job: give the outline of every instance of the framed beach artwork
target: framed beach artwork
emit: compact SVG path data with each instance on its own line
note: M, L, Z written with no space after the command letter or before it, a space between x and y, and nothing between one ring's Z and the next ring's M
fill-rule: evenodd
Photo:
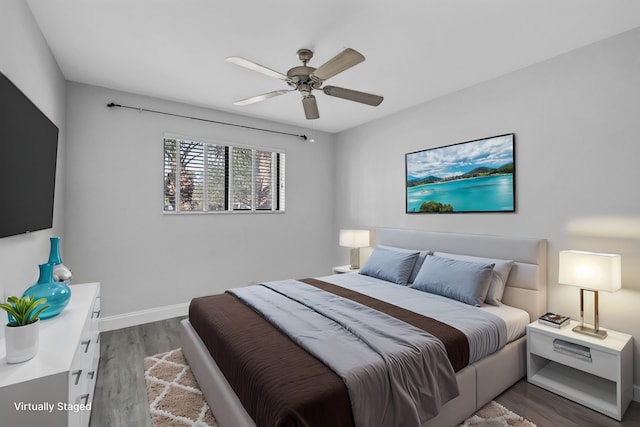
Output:
M406 178L406 213L460 213L483 212L515 212L515 148L514 133L507 134L409 153L405 154Z

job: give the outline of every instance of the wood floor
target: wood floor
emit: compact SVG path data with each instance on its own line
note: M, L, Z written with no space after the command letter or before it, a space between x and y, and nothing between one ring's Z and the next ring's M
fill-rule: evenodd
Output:
M144 379L143 362L144 357L180 347L179 336L179 320L177 318L101 333L101 357L90 425L92 427L150 427ZM640 427L640 403L632 402L622 422L618 422L608 417L534 386L529 384L523 379L495 399L504 406L535 423L539 427Z
M167 320L101 333L100 337L101 347L101 355L90 423L90 427L151 427L145 384L143 362L144 357L156 354L180 347L179 336L179 318Z
M516 413L526 418L540 427L616 427L620 426L629 427L640 427L640 403L632 401L621 423L620 422L568 400L560 397L539 387L530 384L523 379L495 399L499 403Z

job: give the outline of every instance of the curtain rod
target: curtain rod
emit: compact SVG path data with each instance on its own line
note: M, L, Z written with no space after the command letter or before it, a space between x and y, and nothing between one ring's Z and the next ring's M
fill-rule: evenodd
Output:
M223 122L214 120L195 117L160 111L147 109L144 108L128 106L114 103L115 102L111 102L106 106L110 108L116 107L125 108L135 110L142 112L147 112L178 117L189 119L225 125L260 131L280 134L297 137L305 141L309 140L306 134L297 134L278 131L230 123Z

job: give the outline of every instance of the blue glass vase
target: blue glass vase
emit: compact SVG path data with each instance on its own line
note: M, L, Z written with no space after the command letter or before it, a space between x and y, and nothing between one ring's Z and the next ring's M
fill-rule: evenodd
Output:
M69 302L71 294L71 290L66 284L53 281L53 273L54 263L39 264L40 275L37 283L28 288L23 294L23 296L29 295L37 299L44 298L47 300L46 305L50 306L38 316L42 319L47 319L55 316L62 312Z

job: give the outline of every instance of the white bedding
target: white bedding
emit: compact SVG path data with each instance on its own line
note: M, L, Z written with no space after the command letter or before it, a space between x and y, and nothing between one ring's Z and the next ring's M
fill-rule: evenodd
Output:
M383 300L400 307L420 314L438 319L439 313L425 312L421 299L415 295L425 294L424 292L353 272L321 277L317 279L345 287L369 296ZM458 304L463 310L484 310L499 317L506 323L507 331L507 342L511 342L523 336L530 321L530 316L526 311L506 305L494 306L485 304L481 307L476 307L433 294L427 294L432 299L439 299Z
M503 319L507 326L507 334L508 332L507 342L511 342L525 335L526 327L530 322L530 316L526 311L510 306L504 304L500 306L496 306L485 304L478 308L489 312Z

